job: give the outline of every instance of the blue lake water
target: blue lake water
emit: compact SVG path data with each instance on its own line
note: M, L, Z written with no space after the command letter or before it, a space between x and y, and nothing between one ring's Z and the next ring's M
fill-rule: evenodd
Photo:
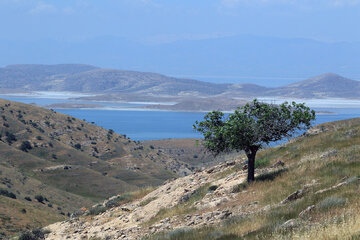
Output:
M149 140L173 138L197 138L202 136L193 131L192 127L195 121L203 119L205 113L195 112L181 112L159 111L114 110L80 109L53 109L59 112L73 116L80 119L84 119L89 122L94 122L99 126L109 129L113 129L117 133L125 134L129 137L135 140ZM351 118L360 117L360 108L313 108L319 111L328 111L338 113L335 115L318 115L315 124ZM70 100L58 99L24 97L18 97L0 96L2 98L27 103L35 103L44 106L50 104L62 102L75 102ZM107 106L127 107L138 105L123 103L106 103ZM100 102L101 106L105 104Z

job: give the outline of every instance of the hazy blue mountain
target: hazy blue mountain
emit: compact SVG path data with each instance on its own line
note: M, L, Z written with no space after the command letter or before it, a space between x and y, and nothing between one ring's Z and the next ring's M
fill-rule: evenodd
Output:
M195 76L203 76L201 80L225 82L250 82L271 87L294 83L296 78L304 79L325 72L334 72L354 78L360 76L358 68L360 61L360 42L337 42L331 43L299 38L295 39L255 36L235 36L228 37L198 40L185 40L159 44L134 42L118 37L106 37L70 42L48 40L29 42L24 40L10 41L0 41L0 50L5 57L0 59L0 65L5 65L13 63L47 63L52 64L73 62L78 63L85 63L104 67L149 72L159 72L174 76L186 76L190 78L198 78Z
M278 96L288 96L302 98L320 98L324 97L353 98L360 98L360 81L352 80L333 73L327 73L309 79L267 91L267 95Z
M233 84L229 83L219 84L189 79L176 78L149 72L142 72L100 68L94 66L77 64L47 65L36 65L11 65L0 69L0 89L20 89L30 91L67 91L104 94L103 96L97 97L97 100L104 100L112 96L111 99L114 100L120 96L128 95L128 101L130 95L137 100L146 101L150 97L154 98L158 97L167 98L187 99L186 106L195 101L199 102L199 99L193 100L188 98L201 97L216 97L226 102L232 99L260 97L265 96L270 96L304 98L320 98L327 97L350 98L359 98L360 94L360 81L352 80L333 73L324 74L305 80L280 87L269 88L249 83L239 84ZM211 101L204 104L210 105Z

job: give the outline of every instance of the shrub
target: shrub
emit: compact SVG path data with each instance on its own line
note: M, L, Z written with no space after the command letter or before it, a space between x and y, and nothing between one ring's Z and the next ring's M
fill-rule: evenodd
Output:
M45 234L49 233L49 231L44 231L41 229L36 229L32 231L29 231L22 233L18 239L19 240L44 240L45 238Z
M74 145L74 148L79 149L77 150L81 149L81 144L78 143Z
M339 197L329 197L327 198L326 198L318 204L318 209L323 210L327 210L334 207L342 206L346 204L346 199Z
M38 202L43 203L44 203L44 199L45 200L43 196L41 195L36 195L35 198Z
M16 195L14 193L7 191L9 190L4 189L0 189L0 195L14 199L16 199Z
M89 210L89 214L92 215L98 215L106 211L108 208L101 205L98 205L94 207Z
M37 136L36 138L37 140L41 140L44 139L40 136Z
M265 157L265 158L256 159L255 162L255 168L262 168L268 166L270 162L270 158Z
M10 144L11 144L16 141L17 141L17 140L14 134L10 133L11 132L6 132L6 141Z
M32 199L28 196L27 195L24 199L28 201L32 201Z
M209 187L208 190L209 191L214 191L219 187L217 185L213 185Z
M25 152L26 152L31 149L32 149L31 143L28 141L23 141L20 147L20 150L24 151Z

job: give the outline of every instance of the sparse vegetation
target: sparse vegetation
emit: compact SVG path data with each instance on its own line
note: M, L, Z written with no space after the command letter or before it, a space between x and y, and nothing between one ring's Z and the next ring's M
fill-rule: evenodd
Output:
M5 189L0 189L0 195L14 199L16 199L16 195L12 192L9 191Z

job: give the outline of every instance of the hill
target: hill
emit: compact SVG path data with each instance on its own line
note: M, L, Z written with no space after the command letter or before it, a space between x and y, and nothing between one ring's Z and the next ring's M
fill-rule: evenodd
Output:
M85 93L95 95L77 98L72 100L93 101L150 102L177 103L173 105L165 104L160 105L156 104L147 106L144 108L180 111L209 111L214 109L228 111L235 109L246 101L255 97L282 98L300 98L304 99L313 98L342 98L346 99L353 98L359 99L360 93L360 82L331 73L323 74L309 79L284 86L270 88L247 83L236 84L226 83L218 84L195 80L170 77L155 73L118 70L114 69L105 69L87 65L63 64L61 65L11 65L0 69L0 93L5 93L43 91L65 91Z
M131 41L127 37L107 36L73 41L56 39L50 40L11 39L11 40L0 39L0 52L8 58L0 59L0 66L12 63L24 62L33 63L55 63L60 62L67 63L75 62L89 63L99 66L108 66L112 68L138 70L194 76L204 75L224 81L224 77L235 76L243 77L248 75L259 82L265 82L264 77L272 77L270 84L275 81L278 86L290 83L292 78L297 78L332 71L350 76L359 76L358 66L360 65L360 43L353 38L354 42L332 42L301 38L289 38L262 36L238 35L236 36L218 37L202 39L191 39L166 42L150 42L142 43L138 41ZM279 76L284 79L275 79Z
M46 239L128 239L236 239L359 239L360 215L358 191L360 186L359 144L360 140L360 119L351 119L319 125L311 129L305 134L284 145L260 151L257 158L256 180L253 184L247 185L244 156L240 155L237 160L223 163L188 176L167 182L153 191L127 203L121 202L111 206L116 199L121 199L120 196L114 197L94 207L96 209L102 209L101 214L94 216L93 209L78 218L48 226L46 229L50 231Z
M113 69L104 69L86 65L63 64L65 65L11 65L0 69L0 83L2 88L9 88L33 91L68 91L92 93L134 93L141 94L176 95L187 94L185 93L212 95L224 92L231 84L216 84L187 79L174 78L154 73L128 71L124 71Z
M124 135L120 135L111 130L107 130L85 121L50 110L30 105L0 99L0 222L0 232L6 234L10 232L22 230L26 227L42 226L47 223L62 219L67 215L83 206L87 207L100 200L122 192L133 191L151 186L158 185L168 179L191 173L185 163L176 160L159 150L146 147L139 142L132 141ZM34 198L38 195L43 196L46 200L39 202Z
M327 73L302 81L282 87L270 90L266 93L267 95L292 97L303 98L359 98L360 94L360 82L343 77L336 74L331 73Z

